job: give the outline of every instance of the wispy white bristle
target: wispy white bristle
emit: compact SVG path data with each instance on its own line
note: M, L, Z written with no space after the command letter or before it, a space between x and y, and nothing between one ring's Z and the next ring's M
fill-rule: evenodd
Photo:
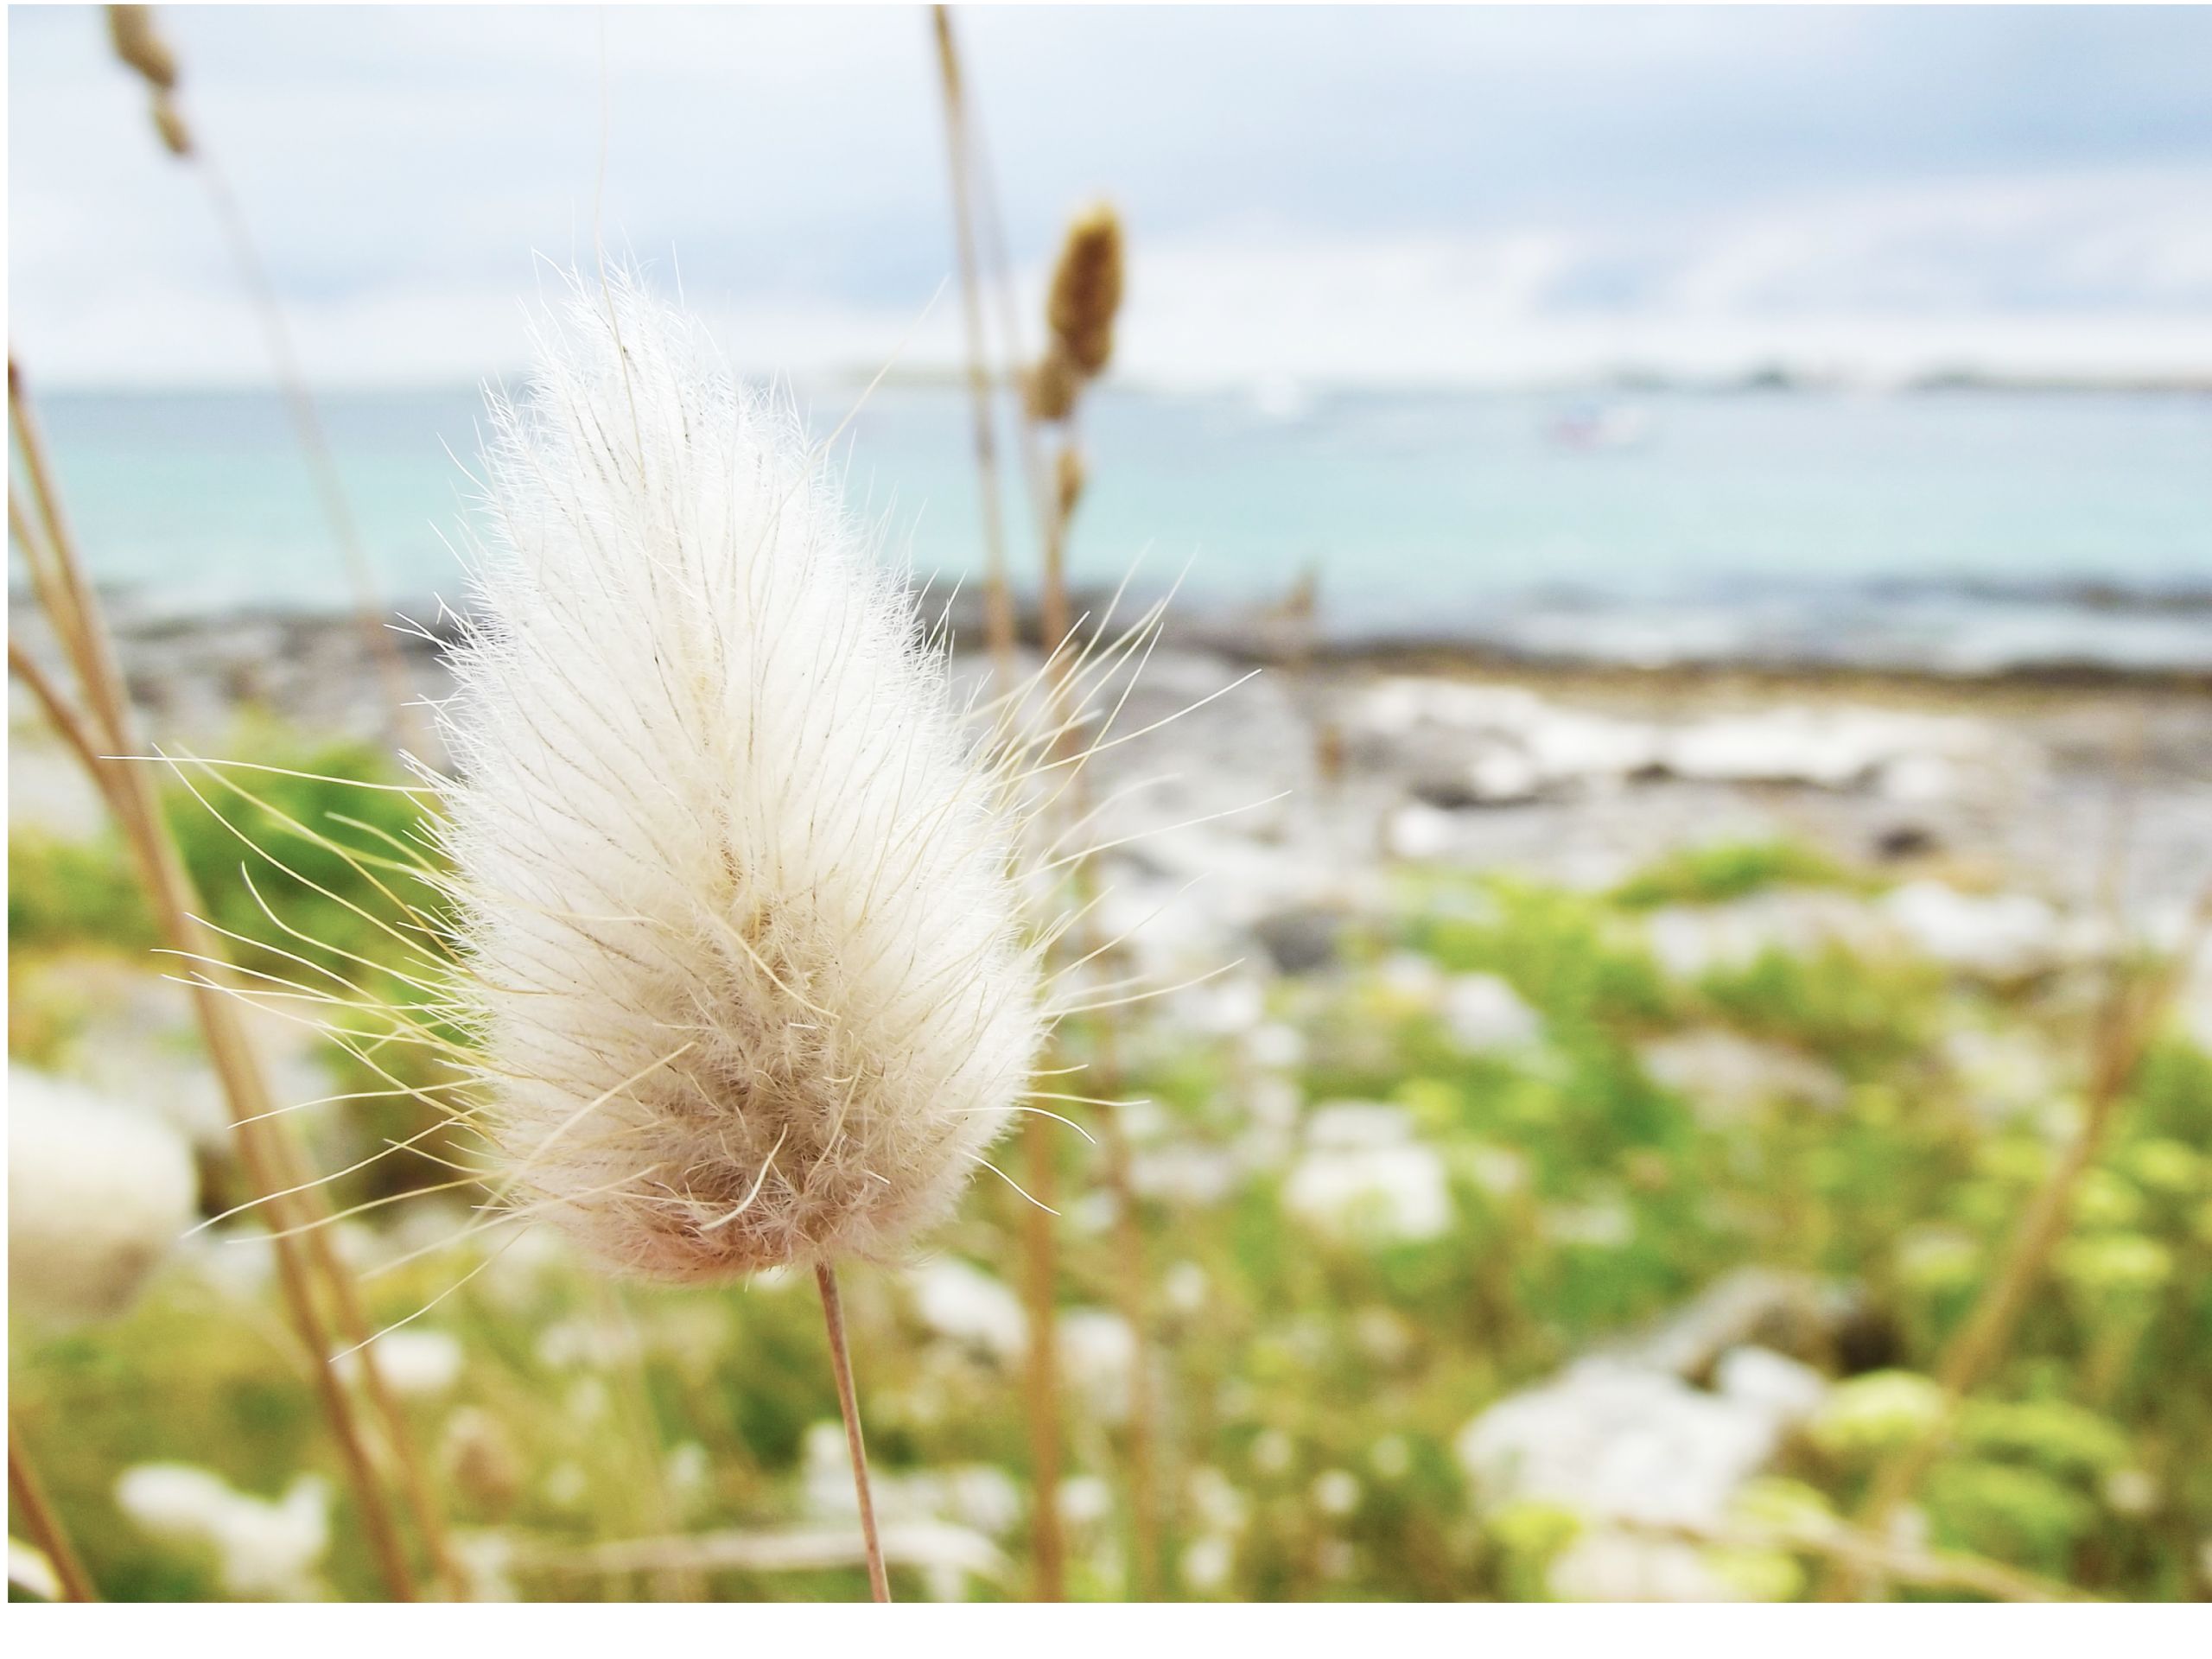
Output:
M1006 770L977 747L950 699L943 658L925 648L906 582L877 565L791 411L738 385L688 321L626 281L580 296L541 334L536 379L522 402L495 401L474 621L453 658L461 689L441 721L457 776L442 787L456 876L465 1001L482 1045L483 1126L505 1165L508 1204L549 1217L610 1265L666 1281L714 1280L786 1262L887 1255L947 1209L1016 1106L1042 1033L1036 950L1020 929Z

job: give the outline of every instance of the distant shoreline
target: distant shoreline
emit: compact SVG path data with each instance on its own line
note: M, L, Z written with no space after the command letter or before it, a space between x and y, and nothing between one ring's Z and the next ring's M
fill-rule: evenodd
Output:
M1968 670L1929 663L1767 652L1681 654L1661 661L1558 648L1535 649L1507 639L1414 630L1309 630L1295 617L1197 603L1179 606L1168 627L1167 643L1252 666L1511 678L1629 689L1690 689L1728 683L1750 691L1815 688L1843 695L1885 689L1948 695L2137 689L2212 697L2212 592L2190 588L2163 596L2133 594L2109 602L2156 614L2203 619L2209 660L2202 664L2148 664L2062 655ZM127 601L114 607L117 632L139 647L143 671L159 679L179 658L205 663L267 651L291 659L349 650L359 638L358 616L330 609L251 607L205 613L134 613ZM969 590L930 616L944 615L962 655L981 649L985 630L980 595ZM411 617L435 639L452 637L452 623L439 623L435 602L392 607L389 620ZM1017 628L1022 646L1039 647L1039 619L1033 595L1017 594ZM394 628L402 652L430 666L434 646L418 632ZM1078 614L1102 614L1111 595L1103 592L1075 596ZM10 607L19 619L34 615L28 595L10 591ZM1124 599L1124 615L1148 601Z

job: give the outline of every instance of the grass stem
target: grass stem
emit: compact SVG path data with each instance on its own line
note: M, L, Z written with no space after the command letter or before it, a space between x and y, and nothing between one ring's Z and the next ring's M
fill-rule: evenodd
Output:
M968 350L968 369L987 558L986 626L998 694L1005 696L1014 685L1014 622L1007 568L976 233L971 132L958 54L949 8L939 4L931 10L944 109ZM1031 1117L1022 1126L1032 1198L1024 1220L1024 1285L1028 1330L1025 1398L1032 1444L1033 1549L1036 1599L1053 1602L1064 1599L1065 1569L1058 1497L1061 1441L1053 1325L1058 1246L1048 1207L1054 1182L1048 1120ZM1047 652L1059 641L1046 620Z
M816 1264L815 1273L823 1311L831 1362L853 1472L872 1596L875 1602L888 1603L892 1599L876 1520L860 1416L855 1390L841 1295L833 1268L826 1261Z
M31 1458L24 1436L11 1409L9 1419L9 1473L10 1495L32 1542L42 1551L54 1571L63 1600L90 1603L100 1599L58 1513L54 1509Z
M32 570L47 572L37 585L42 609L79 686L84 711L78 715L27 654L11 648L10 659L86 766L124 833L161 930L172 948L204 959L226 960L220 940L197 918L203 909L164 817L150 771L111 757L143 753L110 637L67 524L40 429L16 365L10 359L10 423L37 519L35 525L11 502L10 524ZM236 1004L219 982L190 988L204 1042L231 1110L240 1160L256 1192L283 1195L267 1205L280 1287L294 1330L308 1352L319 1397L335 1438L388 1590L396 1599L415 1599L412 1570L389 1499L373 1465L354 1403L330 1363L329 1330L314 1288L317 1273L342 1306L346 1273L326 1243L318 1256L298 1236L311 1223L319 1192L291 1192L305 1173L285 1123L271 1116L271 1098ZM391 1421L396 1446L405 1431L395 1411ZM362 1370L373 1370L373 1358L364 1350Z

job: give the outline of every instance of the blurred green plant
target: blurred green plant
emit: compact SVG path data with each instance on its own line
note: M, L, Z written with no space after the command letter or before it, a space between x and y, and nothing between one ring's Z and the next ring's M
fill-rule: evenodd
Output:
M1863 888L1867 885L1816 849L1790 840L1719 843L1676 850L1646 867L1612 890L1611 900L1629 910L1646 910L1670 905L1706 905L1724 903L1776 887L1827 887Z

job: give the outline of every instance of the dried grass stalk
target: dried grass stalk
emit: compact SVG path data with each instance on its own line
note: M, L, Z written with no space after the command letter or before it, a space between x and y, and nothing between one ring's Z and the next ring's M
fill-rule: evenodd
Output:
M11 1409L8 1420L10 1492L30 1541L42 1551L54 1571L63 1599L73 1602L98 1601L100 1598L75 1548L73 1541L50 1501L30 1455L29 1446Z
M333 1345L314 1291L315 1268L296 1231L313 1221L296 1187L298 1165L282 1150L283 1132L235 1003L225 994L223 941L195 918L201 908L168 830L148 768L111 757L143 754L111 640L68 529L19 370L10 361L10 421L39 519L34 525L10 496L10 518L50 625L81 690L81 709L11 644L11 661L88 769L123 830L162 929L173 950L210 965L194 987L195 1012L232 1116L242 1164L256 1192L268 1194L280 1287L294 1328L310 1356L318 1394L337 1441L389 1591L399 1599L414 1598L412 1573L387 1496L375 1471L353 1403L327 1359Z

